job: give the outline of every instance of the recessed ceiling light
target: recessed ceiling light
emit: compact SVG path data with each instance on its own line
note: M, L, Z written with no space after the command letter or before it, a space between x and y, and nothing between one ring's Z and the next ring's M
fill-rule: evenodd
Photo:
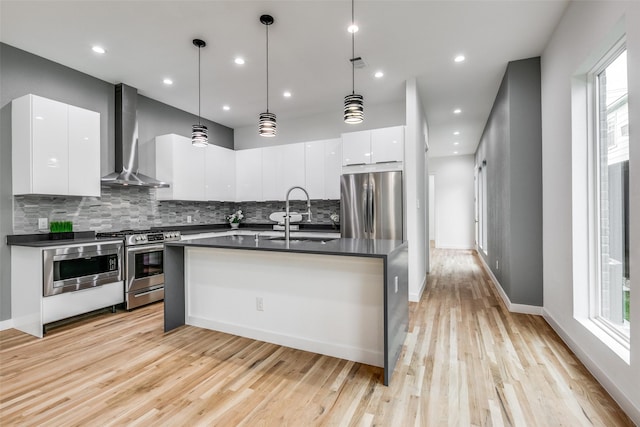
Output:
M167 85L172 85L173 83L173 81L169 78L165 78L163 81L164 84Z
M103 47L96 45L92 47L92 50L97 53L102 54L106 53L106 51Z
M284 97L288 98L292 96L291 92L289 91L285 91L283 94Z
M374 75L374 77L379 78L383 77L384 75L385 74L381 71L377 71Z
M347 30L349 33L354 33L358 32L359 28L354 22L353 24L349 25L349 28L348 26Z
M454 151L453 154L458 154L458 151Z
M454 59L454 61L458 63L466 61L465 60L465 56L463 55L457 55Z
M240 57L236 57L234 60L234 61L237 65L241 65L245 64L245 60L244 59Z
M453 135L457 135L455 136L460 135L460 132L459 131L455 131L454 133L453 131Z
M460 114L462 111L462 110L458 108L452 111L454 112L452 113L456 114Z
M453 145L459 145L459 142L454 142Z
M223 110L228 111L230 110L230 106L229 105L225 105L221 108L223 108Z

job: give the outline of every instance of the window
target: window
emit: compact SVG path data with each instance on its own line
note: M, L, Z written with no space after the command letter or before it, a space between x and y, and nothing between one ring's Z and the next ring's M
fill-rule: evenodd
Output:
M589 75L592 90L593 132L591 148L592 166L590 176L592 207L589 245L591 249L591 288L590 316L616 338L628 344L630 327L630 307L629 302L631 287L629 260L629 145L627 71L626 50L623 45L609 52Z

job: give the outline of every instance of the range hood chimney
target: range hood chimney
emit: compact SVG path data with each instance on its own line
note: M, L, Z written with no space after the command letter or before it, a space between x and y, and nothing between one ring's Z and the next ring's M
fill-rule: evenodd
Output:
M115 90L115 125L116 129L115 142L115 172L106 176L101 179L102 184L113 186L131 186L161 188L169 187L168 183L162 182L138 172L138 134L137 111L137 89L123 84L117 84Z

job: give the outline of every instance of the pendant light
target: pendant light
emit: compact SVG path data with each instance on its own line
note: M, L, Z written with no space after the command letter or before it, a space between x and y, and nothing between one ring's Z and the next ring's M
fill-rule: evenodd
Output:
M352 67L352 93L344 97L344 122L350 124L358 124L363 122L364 115L363 106L363 96L355 93L355 63L356 59L355 54L355 32L359 31L355 23L354 12L354 0L352 0L352 17L351 24L348 29L352 36L352 56L350 60Z
M265 137L272 137L276 136L276 115L269 112L269 46L268 29L274 22L274 18L270 15L260 15L260 22L265 25L266 31L266 83L267 105L266 112L261 113L259 117L259 135Z
M206 126L201 123L201 111L200 113L201 102L200 97L201 99L200 77L201 71L200 58L201 48L205 47L207 43L202 40L198 39L193 39L193 43L198 49L198 124L194 124L192 127L192 145L198 147L206 147L208 144L208 131Z

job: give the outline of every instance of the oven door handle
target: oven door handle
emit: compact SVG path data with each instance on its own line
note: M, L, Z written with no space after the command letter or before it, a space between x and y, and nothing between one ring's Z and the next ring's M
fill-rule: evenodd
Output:
M144 245L131 247L127 247L127 250L126 248L127 253L136 253L153 251L158 250L163 250L164 248L164 244L159 244L157 245Z

